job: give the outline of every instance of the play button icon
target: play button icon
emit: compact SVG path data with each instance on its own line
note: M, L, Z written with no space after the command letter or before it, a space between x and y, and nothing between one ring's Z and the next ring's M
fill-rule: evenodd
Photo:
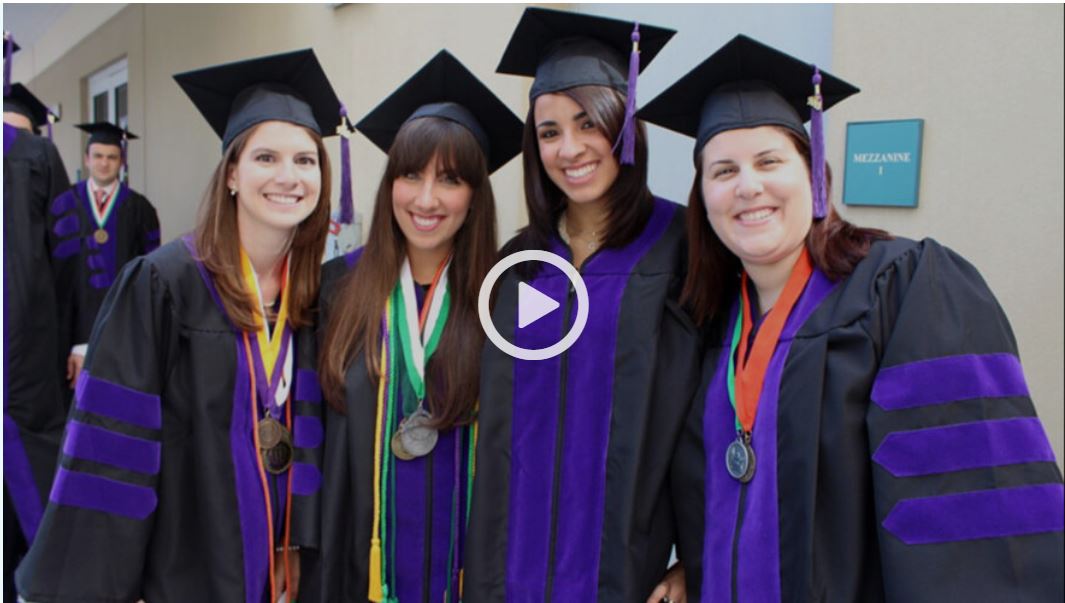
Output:
M481 324L487 336L499 349L513 357L524 360L544 360L555 356L569 349L578 339L587 323L589 312L589 298L587 289L578 271L567 260L555 254L540 250L525 250L510 255L502 259L489 271L482 283L478 298L478 312ZM495 327L490 311L489 303L493 287L504 271L517 264L526 261L537 261L551 264L563 272L571 282L577 299L575 320L569 331L561 340L546 348L528 349L519 347L506 340ZM524 328L560 308L560 302L523 282L518 282L518 328Z
M518 327L523 328L543 317L560 307L560 303L523 282L519 282L518 297Z

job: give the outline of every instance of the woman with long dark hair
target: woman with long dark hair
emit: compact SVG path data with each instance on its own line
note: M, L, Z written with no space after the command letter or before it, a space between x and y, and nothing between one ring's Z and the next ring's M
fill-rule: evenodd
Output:
M685 264L682 207L652 195L647 186L647 146L644 128L634 117L636 78L674 33L668 30L616 20L531 7L524 12L497 71L534 77L522 149L529 225L504 247L503 255L526 250L549 251L578 268L588 291L587 324L574 345L559 355L540 360L512 358L494 345L485 346L481 382L481 427L467 561L465 601L645 601L665 574L675 533L667 484L669 460L697 377L697 337L677 303ZM502 274L492 319L501 336L520 348L542 350L564 339L579 308L567 278L554 266L530 261ZM529 286L561 307L526 325L520 322L519 291Z
M709 329L702 384L675 453L673 482L688 597L694 601L1058 601L1063 597L1062 478L1030 399L1010 326L976 268L933 240L911 241L845 222L830 204L831 174L825 162L821 112L858 90L817 68L746 37L739 35L640 111L644 119L694 137L696 174L687 212L691 261L683 296L697 321Z
M325 473L329 487L324 500L322 601L459 601L470 483L473 478L472 451L476 442L481 350L485 339L477 315L477 296L481 282L496 258L496 209L489 175L519 153L521 121L448 51L441 52L356 125L389 157L378 188L366 246L326 264L323 271L321 368L323 388L328 401Z
M40 531L18 574L19 596L29 601L208 601L274 602L283 594L295 601L301 572L314 575L319 525L321 406L311 329L329 213L330 163L322 142L322 132L334 132L341 106L312 50L304 50L187 72L174 77L222 139L223 153L204 195L195 232L134 260L123 269L102 306L78 383L57 473Z

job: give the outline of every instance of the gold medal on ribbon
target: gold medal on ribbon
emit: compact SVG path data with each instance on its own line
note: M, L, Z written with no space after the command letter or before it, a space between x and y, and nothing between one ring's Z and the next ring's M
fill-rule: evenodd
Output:
M109 239L109 234L105 229L99 228L94 231L93 237L96 243L100 245L106 244Z

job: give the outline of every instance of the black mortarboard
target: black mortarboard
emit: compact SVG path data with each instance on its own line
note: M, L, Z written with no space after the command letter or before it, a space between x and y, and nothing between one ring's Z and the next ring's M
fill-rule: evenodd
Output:
M813 78L816 67L746 36L738 35L638 111L638 116L642 119L696 139L695 151L696 155L710 138L723 131L767 125L783 126L802 136L808 136L803 124L811 119L811 108L807 101L814 92ZM821 80L822 111L858 92L858 88L825 72L820 72Z
M501 73L535 77L529 98L582 85L603 85L626 93L629 82L629 60L633 45L633 22L577 13L542 8L530 7L525 10L510 40L497 69ZM669 29L645 25L639 25L639 72L643 71L676 32Z
M27 117L32 123L35 129L46 124L48 120L49 110L36 96L20 83L15 83L10 86L10 92L4 96L4 112L13 112Z
M471 132L485 153L490 174L521 152L523 129L522 123L502 101L456 58L445 49L440 52L361 120L355 127L387 154L401 127L410 120L426 117L438 117L458 123Z
M96 122L94 123L86 123L74 125L75 127L89 134L89 139L87 145L98 144L112 145L121 147L123 139L132 140L139 138L135 134L108 122Z
M312 49L297 51L219 65L178 74L174 78L223 141L223 150L240 133L261 122L275 120L288 122L307 127L325 137L333 135L340 120L340 102Z
M859 91L855 86L821 71L817 67L743 35L738 35L641 109L637 114L641 119L695 138L694 155L696 159L704 145L715 135L724 131L773 125L787 128L811 142L811 179L815 218L825 218L828 203L825 170L822 112ZM810 136L802 125L811 120Z

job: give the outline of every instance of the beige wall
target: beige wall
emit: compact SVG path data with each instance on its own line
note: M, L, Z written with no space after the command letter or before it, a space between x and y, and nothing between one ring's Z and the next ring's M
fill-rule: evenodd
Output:
M1063 143L1063 5L838 6L835 11L833 72L860 85L862 93L833 109L827 133L831 164L842 167L846 122L885 119L921 118L925 120L919 206L916 210L846 207L848 219L912 237L932 236L960 253L980 269L1012 322L1033 399L1046 427L1060 465L1063 459L1063 315L1063 250Z

